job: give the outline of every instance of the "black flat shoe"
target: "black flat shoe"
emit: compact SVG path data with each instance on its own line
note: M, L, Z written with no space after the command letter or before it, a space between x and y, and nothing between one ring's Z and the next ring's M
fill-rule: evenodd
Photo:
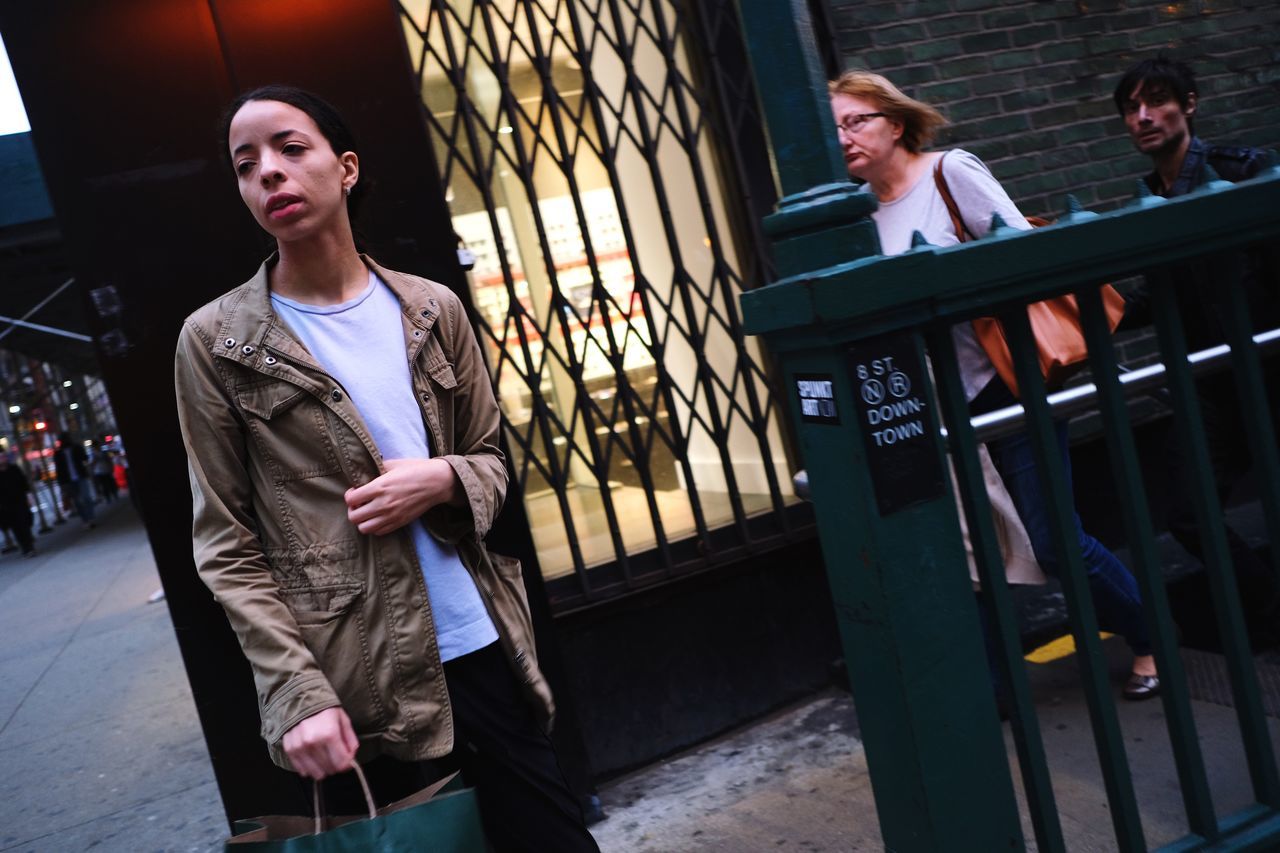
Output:
M1149 676L1132 673L1123 690L1123 695L1126 700L1137 701L1149 699L1158 695L1160 691L1160 680L1158 676Z

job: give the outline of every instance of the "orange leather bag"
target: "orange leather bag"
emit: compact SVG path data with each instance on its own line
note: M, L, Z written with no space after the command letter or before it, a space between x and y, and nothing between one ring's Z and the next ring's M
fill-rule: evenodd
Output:
M1041 372L1049 389L1061 386L1069 376L1083 367L1087 360L1087 349L1080 321L1078 304L1074 294L1064 294L1049 299L1029 304L1027 310ZM1015 396L1019 395L1011 353L1000 321L991 316L972 320L976 338L990 359L998 374ZM934 167L934 178L938 191L947 207L956 233L962 243L975 238L965 224L942 173L942 156ZM1109 283L1100 288L1109 330L1114 332L1124 313L1124 299ZM1026 217L1032 227L1041 227L1052 223L1040 217Z

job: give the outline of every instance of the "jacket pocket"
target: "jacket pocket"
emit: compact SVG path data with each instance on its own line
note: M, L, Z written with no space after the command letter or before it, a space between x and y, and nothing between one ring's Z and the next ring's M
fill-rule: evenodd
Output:
M286 411L301 400L306 393L303 389L292 386L282 386L278 383L269 383L242 387L237 389L237 397L244 410L264 420L268 420Z
M447 362L442 362L428 367L428 373L432 381L442 389L449 390L454 389L458 383L452 365Z
M521 565L518 559L490 552L489 557L495 571L496 582L491 592L496 615L510 633L516 663L522 670L527 680L536 661L536 654L533 629L526 591L523 583Z
M489 553L488 557L493 569L494 579L488 593L492 603L495 621L500 622L499 630L514 665L517 669L536 716L544 730L549 732L554 721L555 705L550 689L538 666L535 639L520 563L517 559L498 554Z
M237 402L244 415L253 439L277 483L339 473L340 467L327 409L308 392L285 382L269 380L240 386L236 390Z
M372 663L368 655L369 637L362 607L364 600L364 583L356 581L338 581L280 588L280 596L293 615L304 643L314 656L321 671L329 681L358 734L377 732L386 728L388 718L380 700Z

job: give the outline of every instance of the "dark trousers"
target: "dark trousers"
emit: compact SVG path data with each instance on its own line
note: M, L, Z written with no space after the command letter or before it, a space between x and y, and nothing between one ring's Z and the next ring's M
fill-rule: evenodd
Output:
M1228 376L1218 375L1197 383L1197 393L1209 460L1220 501L1224 501L1253 464L1234 384ZM1177 541L1194 556L1202 561L1204 554L1195 514L1191 464L1176 432L1171 429L1165 449L1166 464L1177 485L1168 509L1168 528ZM1245 568L1265 571L1252 551L1235 530L1224 524L1229 547L1238 572ZM1270 391L1278 387L1273 367L1268 384ZM1267 405L1267 399L1251 401L1251 405ZM1273 418L1280 414L1272 403Z
M1084 530L1077 514L1073 513L1073 530L1067 533L1077 541L1099 625L1105 630L1121 634L1135 655L1150 655L1151 648L1137 582L1131 572L1113 553ZM1028 534L1038 563L1047 575L1058 578L1062 569L1054 543L1053 530L1056 521L1050 516L1048 500L1040 484L1030 437L1025 431L989 442L988 449ZM1055 422L1057 447L1066 477L1067 496L1072 495L1071 466L1067 437L1067 423Z
M1231 376L1217 373L1199 381L1196 386L1210 466L1220 503L1225 504L1231 493L1254 464L1246 435L1240 400ZM1256 640L1270 642L1280 639L1280 628L1271 623L1280 615L1280 596L1272 570L1236 530L1224 521L1223 530L1243 602ZM1171 430L1164 450L1166 465L1174 485L1167 511L1167 527L1178 543L1203 564L1205 556L1201 532L1196 519L1191 463L1175 431ZM1280 368L1273 363L1264 365L1265 397L1250 399L1248 406L1269 406L1274 426L1280 427Z
M32 519L30 510L25 504L20 507L13 507L0 510L0 526L13 532L23 554L30 553L34 548L32 529Z
M380 806L409 794L458 769L467 785L475 788L486 835L496 853L511 851L574 853L600 853L585 825L580 805L564 779L548 736L542 732L498 642L444 664L444 671L453 712L455 746L451 754L439 760L408 764L385 758L376 759L364 768ZM357 814L363 811L363 799L352 774L343 774L325 782L326 801L334 813Z
M1073 530L1068 532L1078 545L1097 619L1102 628L1122 635L1135 655L1151 655L1150 641L1136 579L1111 551L1086 532L1073 508ZM988 450L1026 530L1038 563L1047 575L1058 578L1062 569L1053 540L1054 519L1050 516L1048 502L1040 482L1029 432L1023 431L987 443ZM980 593L977 600L990 672L999 705L1004 703L1007 689L997 663L999 651L995 636L993 619ZM976 415L1013 405L1018 402L1001 379L996 376L970 403L970 413ZM1071 462L1067 437L1067 423L1055 422L1056 445L1065 472L1068 497L1072 499Z
M97 485L97 489L104 501L110 503L116 500L118 496L118 488L113 475L110 473L94 474L94 479Z

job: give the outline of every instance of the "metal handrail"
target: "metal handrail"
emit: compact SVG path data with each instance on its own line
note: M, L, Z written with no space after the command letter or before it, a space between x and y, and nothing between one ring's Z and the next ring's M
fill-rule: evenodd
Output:
M979 415L971 419L977 441L983 443L1018 432L1025 418L1025 411L1021 403ZM1051 413L1056 418L1069 416L1092 408L1098 396L1096 383L1090 382L1048 395L1047 399ZM1163 363L1155 363L1120 374L1118 378L1126 399L1133 397L1163 385L1167 368ZM1201 375L1225 369L1231 352L1230 345L1223 344L1189 354L1187 359L1193 375ZM1262 355L1280 347L1280 329L1272 329L1253 335L1252 339ZM793 485L797 496L808 500L810 496L807 470L802 469L793 476ZM939 427L944 441L950 441L945 427Z
M982 414L971 420L978 442L985 442L1017 432L1023 422L1025 413L1022 405L1018 404ZM1067 416L1091 408L1098 396L1096 383L1090 382L1049 395L1047 399L1052 414L1056 417ZM1156 363L1121 374L1118 378L1127 399L1162 385L1167 369L1163 363ZM1223 344L1187 355L1192 375L1201 375L1224 369L1231 352L1230 345ZM1253 335L1253 341L1261 353L1267 353L1280 345L1280 329L1273 329ZM942 434L946 438L946 431L943 427Z

